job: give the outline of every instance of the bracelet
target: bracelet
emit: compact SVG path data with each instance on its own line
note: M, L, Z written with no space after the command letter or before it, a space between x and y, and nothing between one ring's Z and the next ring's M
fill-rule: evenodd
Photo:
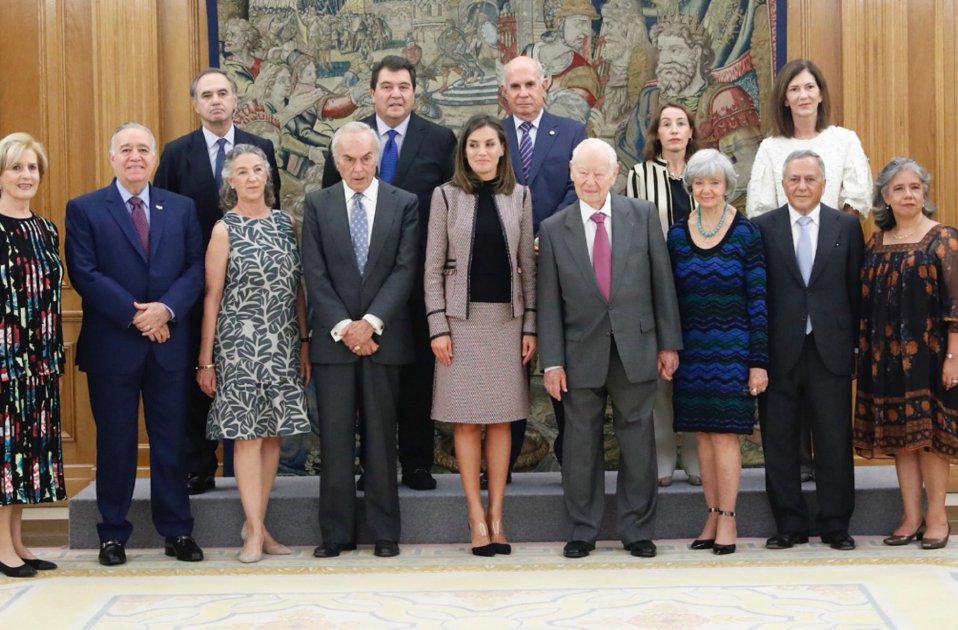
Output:
M210 364L201 364L197 365L195 369L196 371L208 369L213 369L216 365L212 363Z
M311 340L311 336L308 336L304 337L300 337L300 343L309 343Z

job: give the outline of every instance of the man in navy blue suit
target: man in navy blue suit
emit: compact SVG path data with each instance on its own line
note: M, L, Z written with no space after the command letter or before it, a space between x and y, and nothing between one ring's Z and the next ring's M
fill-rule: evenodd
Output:
M194 201L202 235L202 247L205 252L214 225L223 215L219 200L221 183L220 175L225 157L237 144L251 144L263 150L269 162L276 201L280 200L280 178L274 155L274 147L271 141L241 130L232 123L237 103L237 87L233 79L219 68L207 68L198 73L191 83L190 94L194 109L201 119L201 127L168 143L164 148L154 179L155 186L189 197ZM215 487L215 475L218 466L217 455L218 441L206 439L206 426L211 400L194 382L191 387L186 437L186 482L189 494L200 494ZM201 304L189 325L193 356L198 356L202 311ZM224 473L232 476L231 441L224 448Z
M541 222L577 200L569 170L573 149L586 138L586 130L582 124L574 120L550 114L544 107L548 79L540 62L530 57L520 55L506 64L502 92L511 113L503 122L506 131L512 163L518 183L530 186L533 209L533 226L536 233ZM527 420L517 420L512 425L512 451L510 455L510 471L520 454ZM561 463L564 425L564 414L561 404L552 401L558 429L553 451Z
M116 177L110 185L69 201L66 210L66 259L70 278L82 301L83 321L76 352L77 367L87 373L90 401L97 428L97 503L103 521L97 525L101 546L98 561L106 566L126 563L125 545L133 529L127 518L136 478L138 411L142 394L150 451L151 504L154 526L165 539L165 553L183 561L202 561L204 553L192 538L193 520L184 480L183 449L188 393L193 377L190 335L182 324L201 295L204 280L203 249L194 205L191 199L148 185L156 160L156 141L149 129L136 123L124 123L111 139L110 160Z

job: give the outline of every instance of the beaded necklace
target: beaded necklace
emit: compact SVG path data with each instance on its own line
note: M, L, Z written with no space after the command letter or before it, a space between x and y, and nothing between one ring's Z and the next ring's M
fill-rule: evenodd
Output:
M713 229L708 231L705 230L702 221L702 213L701 209L696 209L697 216L696 225L697 229L701 236L707 239L713 237L720 231L724 224L727 207L727 203L723 208L719 221Z

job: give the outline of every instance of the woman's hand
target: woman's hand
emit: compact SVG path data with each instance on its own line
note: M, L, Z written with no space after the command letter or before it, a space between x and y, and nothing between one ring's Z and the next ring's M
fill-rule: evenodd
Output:
M945 358L942 365L942 382L945 389L947 390L958 385L958 354L953 358Z
M433 352L437 359L446 367L450 366L453 358L451 335L442 335L431 340L431 347Z
M300 342L300 374L305 385L309 385L311 377L310 346L310 342Z
M537 339L535 335L522 335L522 364L525 365L532 359L537 349Z
M762 368L750 368L749 373L748 385L750 394L754 396L764 393L768 385L768 380L767 371Z
M197 370L197 374L196 379L199 386L202 391L211 398L215 396L216 388L217 387L215 369L213 368L202 368Z

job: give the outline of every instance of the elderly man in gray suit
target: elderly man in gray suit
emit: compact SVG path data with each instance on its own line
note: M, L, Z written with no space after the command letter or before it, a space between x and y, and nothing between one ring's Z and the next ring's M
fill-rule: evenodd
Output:
M593 550L604 507L602 430L608 398L612 400L614 428L621 449L617 486L618 535L632 556L654 557L657 551L652 539L657 493L657 476L652 417L657 375L670 380L678 364L678 351L682 346L679 315L669 256L656 210L652 203L609 193L618 171L616 153L605 141L586 139L573 150L570 173L579 200L541 223L539 232L538 319L540 363L545 369L545 387L551 396L562 401L566 415L566 445L562 461L565 507L573 529L563 555L572 558L586 557Z
M412 330L407 304L414 282L417 252L418 197L375 178L381 145L375 131L361 122L350 122L340 128L332 138L332 153L343 181L307 195L304 208L302 256L314 335L310 353L317 392L321 441L320 525L323 543L314 550L315 557L335 557L356 547L356 499L353 475L354 421L358 410L366 424L365 513L377 557L399 555L400 514L396 473L396 423L400 365L413 361Z

